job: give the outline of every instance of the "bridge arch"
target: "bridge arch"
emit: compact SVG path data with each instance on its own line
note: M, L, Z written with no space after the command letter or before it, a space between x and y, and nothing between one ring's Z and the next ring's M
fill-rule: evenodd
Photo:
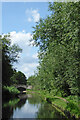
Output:
M16 88L20 91L25 91L26 89L22 87L21 87Z
M26 87L28 86L19 84L14 86L20 91L24 91L28 88Z

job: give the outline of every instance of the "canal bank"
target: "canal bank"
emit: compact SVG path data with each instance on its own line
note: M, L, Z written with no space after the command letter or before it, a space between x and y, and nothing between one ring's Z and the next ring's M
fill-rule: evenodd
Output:
M44 100L42 96L38 94L32 93L34 94L22 94L22 96L20 95L19 94L18 98L12 99L8 99L10 100L6 102L6 100L3 104L3 110L2 108L3 114L3 119L4 119L8 118L6 119L9 120L12 118L34 118L38 119L41 118L39 119L45 118L49 118L47 119L52 118L57 118L61 119L65 118L66 120L66 117L59 111L48 102Z
M65 97L64 98L60 96L54 96L54 95L49 93L44 90L45 91L42 91L38 90L40 91L33 90L35 91L31 90L27 90L27 93L35 94L34 93L41 95L39 96L42 96L43 99L49 103L58 110L62 112L66 117L67 115L67 118L78 119L80 119L80 106L79 108L80 102L80 97L75 96L71 96Z
M49 104L53 109L57 109L55 110L61 114L61 116L62 116L67 119L70 120L68 119L72 120L70 119L74 120L72 119L76 120L74 119L79 118L80 114L78 105L77 101L77 97L75 95L74 100L73 102L72 96L70 99L70 96L65 98L63 98L59 96L54 96L54 95L49 93L45 91L39 91L41 90L36 91L34 90L30 90L28 89L27 91L23 91L23 94L20 93L16 94L16 96L8 98L8 100L6 101L3 100L3 111L3 116L6 116L4 115L6 112L4 112L6 108L6 111L7 111L7 107L9 107L9 109L13 109L13 110L17 108L18 110L17 106L23 106L23 105L24 104L25 105L25 102L22 102L27 100L28 100L29 103L29 99L33 105L35 105L37 101L37 99L40 99L41 100L40 104L46 103L46 105ZM23 104L21 105L18 104L22 104L20 103L23 103ZM27 115L26 117L28 117ZM27 111L26 112L27 114Z

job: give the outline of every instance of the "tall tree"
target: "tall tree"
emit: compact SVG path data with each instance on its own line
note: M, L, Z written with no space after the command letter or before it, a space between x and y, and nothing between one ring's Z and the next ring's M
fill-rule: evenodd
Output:
M0 36L0 40L2 43L2 84L5 85L10 85L11 84L10 77L12 76L13 72L13 64L15 61L16 63L19 57L18 54L20 54L18 53L22 51L21 47L20 49L19 46L14 44L15 45L11 45L11 41L9 33L8 35Z
M49 10L52 12L50 16L46 16L48 17L45 19L41 19L34 28L34 32L33 30L34 35L33 37L35 41L35 45L40 47L39 53L40 65L39 70L38 68L39 74L38 72L39 79L41 86L41 88L49 89L49 91L55 90L57 87L57 91L61 91L62 95L67 96L65 95L76 94L80 94L80 33L79 35L80 29L80 17L79 12L80 6L80 2L71 2L66 3L64 2L59 3L55 2L49 4Z

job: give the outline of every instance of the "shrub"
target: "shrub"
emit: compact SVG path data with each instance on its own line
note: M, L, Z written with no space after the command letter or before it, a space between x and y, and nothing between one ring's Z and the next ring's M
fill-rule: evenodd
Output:
M16 88L13 86L5 86L2 88L6 91L7 91L12 94L17 94L21 92Z

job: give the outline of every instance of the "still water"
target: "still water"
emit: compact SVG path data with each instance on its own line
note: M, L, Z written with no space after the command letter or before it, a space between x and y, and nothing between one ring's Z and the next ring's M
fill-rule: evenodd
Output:
M39 95L34 94L30 95L32 94L23 94L18 96L20 97L15 99L11 99L7 102L4 102L3 104L2 115L3 113L3 118L7 118L9 120L11 118L60 118L58 119L63 118L65 117L58 111L53 107L49 103L45 102L44 101Z

